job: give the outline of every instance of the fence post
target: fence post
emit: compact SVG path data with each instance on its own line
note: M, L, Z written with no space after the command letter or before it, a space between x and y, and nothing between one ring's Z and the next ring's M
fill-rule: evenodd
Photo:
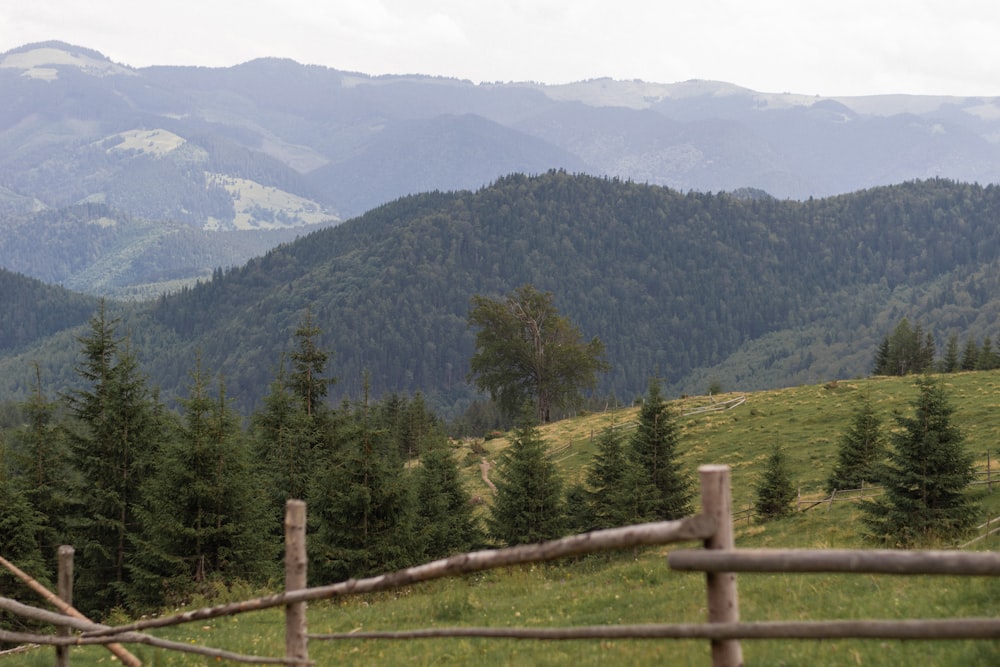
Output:
M717 528L715 534L703 542L706 549L734 549L734 537L731 514L730 468L726 465L703 465L698 468L701 486L702 512L715 519ZM708 623L735 623L739 621L738 599L735 574L730 572L707 572ZM711 640L712 667L738 667L744 664L739 640Z
M58 547L57 596L68 605L73 605L73 583L74 547L67 545L62 545ZM56 667L69 667L70 661L70 646L56 646ZM58 636L69 636L70 630L68 626L60 626L57 632Z
M303 589L307 587L306 528L306 506L304 501L291 499L286 502L285 529L285 542L286 546L285 561L286 592ZM289 665L297 664L308 659L307 618L305 601L285 605L286 627L286 659Z

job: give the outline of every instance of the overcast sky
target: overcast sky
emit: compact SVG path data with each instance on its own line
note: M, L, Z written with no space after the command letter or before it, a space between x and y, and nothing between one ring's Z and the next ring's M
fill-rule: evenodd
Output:
M411 73L449 76L478 81L536 81L562 83L603 76L668 83L695 78L721 80L761 91L829 95L895 93L1000 96L1000 3L983 0L830 0L688 0L682 3L657 0L175 0L0 0L0 52L27 43L55 39L94 49L117 62L136 67L158 64L228 66L259 57L278 57L370 74Z

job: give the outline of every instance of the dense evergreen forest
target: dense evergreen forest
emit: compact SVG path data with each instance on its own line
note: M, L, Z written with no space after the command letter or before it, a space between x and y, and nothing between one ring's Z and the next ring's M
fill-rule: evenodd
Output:
M403 198L339 226L318 231L237 268L217 271L211 280L148 304L118 308L143 366L166 400L181 395L196 356L225 376L228 395L243 413L259 405L305 310L313 313L339 380L332 398L359 397L366 370L372 395L424 393L429 405L448 417L461 413L475 397L466 378L474 339L466 321L472 295L498 296L527 283L554 294L556 307L579 326L584 336L603 340L611 368L596 393L628 401L642 393L650 376L663 377L666 393L703 393L711 380L727 389L750 389L868 374L878 342L905 315L938 338L994 336L997 315L1000 188L932 179L809 201L783 201L753 193L688 193L630 182L552 172L536 176L512 175L476 192L431 193ZM71 337L66 333L2 363L4 397L28 395L31 360L40 361L44 383L55 391L73 385Z

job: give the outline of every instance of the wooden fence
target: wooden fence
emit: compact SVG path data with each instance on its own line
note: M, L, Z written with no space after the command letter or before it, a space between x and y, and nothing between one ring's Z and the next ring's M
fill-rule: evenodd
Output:
M908 620L837 620L802 622L740 622L736 572L818 572L1000 576L1000 553L945 551L736 549L734 544L729 466L700 466L702 513L676 521L658 522L592 532L543 543L467 553L386 574L306 589L305 504L290 500L286 509L286 591L279 594L111 627L81 619L68 603L42 588L43 595L61 611L57 614L0 597L0 609L77 631L75 635L32 635L0 631L0 641L48 644L60 647L84 644L106 644L124 664L139 664L121 645L138 643L244 663L307 665L309 641L446 637L496 637L544 640L654 638L695 638L709 640L713 666L743 665L741 639L879 638L884 639L1000 639L1000 617ZM706 573L707 623L684 624L609 625L563 628L435 628L402 631L308 634L305 604L311 601L396 588L424 581L498 568L616 549L693 541L702 541L702 548L673 551L667 558L672 569ZM275 607L286 608L286 646L284 657L246 656L219 649L162 640L143 631ZM0 558L0 563L29 582L31 578Z

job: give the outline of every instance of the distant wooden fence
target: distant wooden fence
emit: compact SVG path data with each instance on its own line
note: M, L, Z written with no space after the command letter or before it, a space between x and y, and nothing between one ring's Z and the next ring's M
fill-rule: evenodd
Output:
M709 640L713 666L742 665L741 639L879 638L884 639L1000 639L1000 617L905 620L836 620L801 622L740 622L736 572L818 572L1000 576L1000 553L940 551L736 549L734 545L729 466L711 465L699 467L703 513L675 521L658 522L592 532L543 543L467 553L386 574L306 589L305 504L290 500L286 510L286 589L284 593L111 627L72 617L65 601L57 614L0 597L0 608L78 631L75 636L33 635L0 631L0 641L57 645L101 644L116 645L137 643L200 654L234 662L295 665L312 664L308 657L308 641L445 637L473 637L554 640L650 638L696 638ZM671 569L706 572L707 623L616 625L550 628L434 628L400 631L311 634L307 633L306 602L391 589L425 581L492 569L616 549L701 540L703 548L674 551L667 557ZM286 656L265 658L159 639L141 631L282 606L286 611ZM117 654L127 665L131 654Z

